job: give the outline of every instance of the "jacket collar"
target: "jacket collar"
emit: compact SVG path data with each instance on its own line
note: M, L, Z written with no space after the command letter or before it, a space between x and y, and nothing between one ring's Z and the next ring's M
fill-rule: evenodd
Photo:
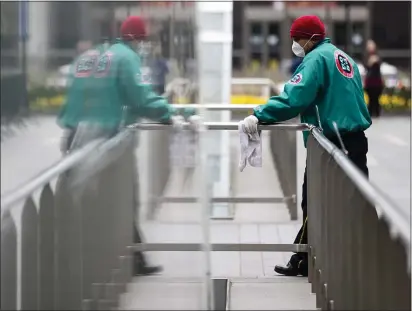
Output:
M131 45L128 41L126 41L121 38L117 38L115 41L115 43L118 43L123 45L133 50L132 46Z
M331 39L329 38L324 38L324 39L315 44L314 46L306 55L310 53L310 52L314 50L320 46L326 43L330 43L331 41Z

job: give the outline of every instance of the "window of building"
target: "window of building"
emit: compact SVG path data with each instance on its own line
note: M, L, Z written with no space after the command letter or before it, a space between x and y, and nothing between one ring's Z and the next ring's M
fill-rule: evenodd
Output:
M102 21L101 21L99 26L100 36L101 38L106 37L110 37L111 30L110 27L110 23L108 21L104 20Z
M365 23L361 22L356 22L358 23L353 23L352 28L352 36L351 40L352 48L352 52L356 54L358 56L353 56L357 58L362 57L359 55L363 55L365 48L365 44L367 39L365 37L365 33L366 27Z
M411 39L411 2L403 1L389 1L391 2L383 1L373 2L373 17L372 38L376 43L379 49L410 49ZM388 18L388 13L389 11L391 16L395 17L395 20Z
M242 60L240 56L233 56L232 59L232 70L240 70L242 66Z
M270 8L273 4L272 1L248 1L247 4L247 6L270 6Z
M277 23L270 23L268 29L268 35L266 39L266 43L268 48L269 56L269 61L277 59L279 59L280 55L280 25Z
M58 25L55 30L55 48L60 49L75 49L78 42L80 38L79 33L79 23L72 23L78 16L78 2L64 2L55 2L56 10L56 21L58 21Z
M334 25L334 43L338 46L345 46L347 41L347 34L346 27L347 27L345 22L335 22Z
M262 53L264 46L263 29L263 25L260 23L251 23L250 26L251 27L250 32L249 45L250 43L251 61L253 62L257 62L261 63L262 59Z
M238 49L242 48L242 38L243 30L242 19L243 9L242 2L238 1L234 2L233 3L233 12L232 16L233 28L233 40L232 45L233 49Z

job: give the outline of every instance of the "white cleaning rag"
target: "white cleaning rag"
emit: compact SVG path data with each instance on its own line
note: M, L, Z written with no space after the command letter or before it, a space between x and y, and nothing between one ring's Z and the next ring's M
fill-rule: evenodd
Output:
M262 150L261 139L260 135L261 131L259 131L253 134L246 134L243 121L240 121L238 127L240 142L240 154L239 169L241 173L246 166L248 161L250 166L255 167L262 167Z

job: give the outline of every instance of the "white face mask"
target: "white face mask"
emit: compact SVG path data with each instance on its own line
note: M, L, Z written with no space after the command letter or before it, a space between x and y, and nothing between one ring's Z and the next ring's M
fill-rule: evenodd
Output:
M292 52L298 57L302 57L302 59L305 55L304 47L303 47L298 43L295 41L293 41L292 48ZM306 46L307 42L305 45Z
M310 38L305 44L302 48L300 45L300 44L294 41L293 42L292 47L292 51L297 57L301 57L303 58L306 54L304 48L312 39L316 34L313 34Z

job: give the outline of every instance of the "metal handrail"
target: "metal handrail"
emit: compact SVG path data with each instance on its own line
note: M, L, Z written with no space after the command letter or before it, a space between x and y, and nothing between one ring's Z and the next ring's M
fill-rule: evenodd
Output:
M16 203L25 199L31 195L36 190L42 187L61 174L84 160L88 156L95 151L96 148L105 140L99 139L88 144L82 148L75 150L68 156L54 163L32 178L21 186L19 186L14 189L7 192L1 196L1 214L11 209ZM172 93L166 92L161 96L167 97ZM173 85L173 81L169 84Z
M70 155L53 164L31 179L22 186L19 186L1 196L1 214L11 209L13 205L31 195L33 192L42 187L61 174L82 161L89 155L96 150L96 148L103 140L99 140L93 142L78 150L73 151Z
M411 225L408 221L409 215L403 212L402 209L392 202L368 180L340 149L332 144L322 133L318 128L313 127L310 132L320 145L328 152L347 175L350 180L356 185L359 190L375 207L378 216L384 218L389 221L392 232L395 236L398 235L405 244L410 254L411 240L410 229Z
M258 130L270 130L272 129L285 130L308 131L314 126L304 123L298 123L294 124L288 123L277 123L275 124L258 124ZM239 122L203 122L204 126L209 130L238 130ZM137 123L128 126L128 128L134 129L147 130L155 130L168 129L170 125L165 124L153 123ZM183 129L189 129L191 124L187 122L183 124Z
M394 234L400 236L405 244L410 248L410 223L407 221L409 218L406 212L405 214L400 207L393 203L362 175L358 169L351 163L343 152L324 137L321 131L315 127L308 124L285 124L279 123L271 125L258 125L258 130L269 130L274 128L282 130L310 130L313 136L326 151L330 154L367 199L374 205L379 216L382 216L390 222ZM49 181L80 162L96 148L101 143L101 139L92 143L79 150L74 151L71 155L55 163L21 187L7 193L1 197L1 212L8 210L17 202L22 200L29 196L32 192L48 183ZM210 130L238 130L238 122L205 122L205 126ZM134 124L127 127L133 129L149 130L168 129L169 125L154 123L144 123L140 124ZM185 122L184 128L189 128L190 124Z

